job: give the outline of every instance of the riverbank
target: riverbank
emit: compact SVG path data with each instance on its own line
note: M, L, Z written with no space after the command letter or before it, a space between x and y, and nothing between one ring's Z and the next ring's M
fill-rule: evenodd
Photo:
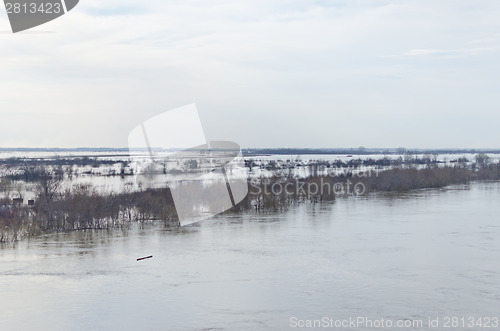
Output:
M306 202L317 203L355 195L363 195L373 192L403 192L425 188L439 188L456 184L465 184L473 181L500 180L500 163L490 163L478 157L477 162L470 164L463 162L450 166L443 166L429 159L427 163L414 158L410 162L402 163L398 160L388 168L362 168L360 164L354 167L350 164L336 168L328 167L321 169L324 163L310 164L311 170L306 177L296 176L286 169L275 167L275 176L251 177L248 181L248 195L240 202L225 213L235 213L251 210L256 212L267 211L279 212L286 210L291 206ZM88 229L101 229L117 227L125 227L135 222L160 221L171 227L180 226L171 194L169 188L147 189L117 193L113 192L103 193L90 185L78 185L69 189L61 189L62 173L43 171L31 177L35 186L36 198L30 206L20 205L6 199L0 200L0 242L14 241L52 231L62 231Z

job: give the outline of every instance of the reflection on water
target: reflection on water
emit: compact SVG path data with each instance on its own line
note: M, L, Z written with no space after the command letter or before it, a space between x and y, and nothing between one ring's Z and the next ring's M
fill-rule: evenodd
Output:
M495 316L500 300L500 220L500 183L489 183L438 190L426 190L395 196L378 194L367 197L340 199L332 203L302 205L280 214L250 214L223 216L189 227L174 230L155 225L106 231L88 231L52 234L33 240L3 246L0 252L1 329L72 330L113 329L128 330L288 330L290 318L313 319L325 316L341 319L360 316L391 319L414 319L450 316ZM139 262L135 259L149 255L155 258Z

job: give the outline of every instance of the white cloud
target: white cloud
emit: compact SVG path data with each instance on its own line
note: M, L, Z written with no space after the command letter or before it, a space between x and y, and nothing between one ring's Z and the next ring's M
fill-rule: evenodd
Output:
M500 47L485 47L483 48L472 48L450 49L414 49L405 53L406 56L434 56L442 58L447 58L455 56L465 56L478 55L482 54L486 52L492 52L500 50Z
M245 146L422 146L437 147L474 145L478 147L494 144L481 138L482 127L498 120L496 91L491 86L498 86L496 52L500 44L494 36L499 26L497 18L500 10L494 0L471 3L467 1L298 1L294 0L246 1L177 1L85 0L66 16L32 30L51 33L0 34L0 146L126 146L127 133L139 123L163 111L196 102L210 137L237 141ZM440 130L426 130L427 138L422 138L422 130L409 125L430 123ZM473 139L458 133L471 128L479 133ZM0 19L0 30L9 30L7 18L4 14ZM482 107L471 112L470 107L480 97ZM464 114L453 120L453 129L448 125L454 113ZM444 61L425 61L438 58Z

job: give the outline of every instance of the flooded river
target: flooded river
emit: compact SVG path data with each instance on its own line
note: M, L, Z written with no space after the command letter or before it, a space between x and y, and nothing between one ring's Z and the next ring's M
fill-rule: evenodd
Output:
M429 319L439 319L441 329L448 318L491 318L500 316L500 183L477 183L469 186L457 186L439 190L425 190L399 195L378 194L362 197L339 199L331 203L299 205L284 213L224 215L183 229L167 229L158 224L121 230L73 232L47 235L27 241L0 246L0 330L289 330L323 318L342 321L361 317L375 321L382 319L393 321L422 321L425 330ZM350 326L342 329L374 329L365 325ZM154 258L137 262L137 258L150 255ZM456 329L479 329L460 325Z

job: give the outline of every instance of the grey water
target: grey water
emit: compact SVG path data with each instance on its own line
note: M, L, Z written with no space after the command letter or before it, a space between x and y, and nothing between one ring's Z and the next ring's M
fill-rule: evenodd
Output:
M223 215L183 229L168 229L157 223L122 229L48 234L38 238L0 246L0 330L292 330L296 321L318 320L326 317L338 320L360 317L373 319L422 320L424 329L429 318L440 318L441 327L446 317L498 317L500 304L500 183L491 182L452 187L438 190L422 190L399 195L375 194L369 196L342 198L331 203L301 204L281 213ZM137 262L137 258L150 255L154 258ZM454 329L479 329L475 327L461 326ZM362 326L350 329L371 329Z

